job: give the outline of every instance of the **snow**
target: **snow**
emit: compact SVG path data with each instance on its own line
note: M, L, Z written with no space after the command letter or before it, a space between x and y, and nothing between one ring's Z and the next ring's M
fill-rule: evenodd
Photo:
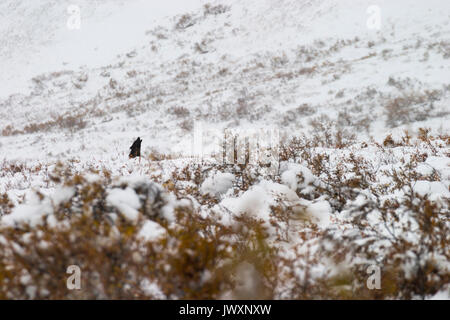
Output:
M162 226L155 222L151 220L146 220L138 234L139 237L149 242L156 241L162 238L166 233L165 229Z
M144 279L141 285L146 293L148 295L158 300L162 300L167 298L162 291L157 283L149 281L148 279Z
M8 19L2 19L0 30L2 42L0 85L5 100L0 99L0 127L11 125L18 130L30 123L40 124L65 113L85 113L86 128L72 133L62 129L0 138L0 150L10 160L40 160L46 163L59 159L78 158L84 161L111 161L111 156L126 161L124 145L139 134L144 140L144 154L148 154L150 147L161 152L188 154L193 135L180 128L181 120L166 112L172 107L186 106L193 114L202 109L206 128L222 129L231 125L245 129L276 126L288 133L304 131L310 127L309 120L323 114L335 119L340 112L347 111L356 122L368 116L369 126L357 132L359 137L382 139L387 135L385 106L390 99L414 92L440 90L444 95L433 103L435 116L423 121L412 121L391 130L399 132L408 127L411 132L422 126L445 132L449 129L447 109L450 94L445 89L449 69L444 48L438 49L440 41L448 38L448 4L441 1L381 1L377 4L382 10L382 28L378 31L366 28L367 9L372 3L366 0L324 1L264 0L226 1L231 10L223 14L206 16L200 8L206 1L190 1L172 0L161 3L138 0L79 1L82 15L81 30L68 30L66 26L66 9L70 1L39 0L34 2L9 0L1 3L0 12L8 12ZM249 99L250 113L257 119L221 119L218 115L232 113L237 100L242 97ZM192 27L179 31L173 27L183 13L190 13L197 19ZM275 76L314 66L318 70L315 74L296 76L290 80ZM316 113L306 116L294 114L297 107L308 104ZM195 43L207 43L209 52L201 55L195 49ZM391 77L403 84L403 90L386 84ZM2 148L14 142L18 152L8 153ZM280 122L286 116L296 118L285 126ZM213 139L204 138L205 149L212 147ZM393 50L391 58L383 58L383 50ZM108 86L111 80L118 82L118 88L112 89ZM130 97L116 95L127 91L136 92ZM422 62L422 55L428 52L431 58ZM336 99L336 94L343 90L344 98ZM40 78L40 82L30 82L30 78ZM80 77L87 77L87 82L79 82ZM222 70L229 70L221 76L216 75ZM373 96L366 96L372 90L376 91Z
M3 224L11 226L25 224L34 227L44 222L44 218L49 218L48 222L53 224L52 215L55 208L68 201L74 196L75 190L71 187L62 187L54 192L51 198L44 198L42 202L40 198L35 192L28 192L25 197L26 199L26 204L23 204L16 207L11 214L2 217L1 221Z
M220 299L228 300L251 299L255 297L259 296L263 294L261 291L263 287L261 281L262 283L262 278L258 271L253 264L246 261L244 261L237 266L234 272L234 276L236 280L236 286L233 291L229 292L225 292Z
M62 69L74 69L100 66L110 63L117 55L122 54L134 47L142 44L145 39L145 31L154 24L169 16L183 13L201 6L206 1L198 0L169 0L162 2L139 0L107 0L101 1L81 0L77 1L65 0L39 0L31 2L24 0L4 0L0 5L0 12L8 15L8 19L0 19L0 37L3 43L0 53L1 60L0 96L4 96L15 92L19 89L26 90L30 79L37 74ZM71 29L67 26L71 15L68 10L71 5L76 5L80 8L81 29Z
M240 197L236 198L232 197L226 198L221 201L221 205L228 209L236 215L244 214L248 214L264 221L269 221L270 217L270 205L276 205L276 198L278 197L289 203L295 203L298 199L297 195L291 190L285 186L268 180L264 180L254 186L249 190L243 193Z
M63 187L58 189L52 194L53 205L57 207L66 202L70 200L75 194L75 188L71 187Z
M4 216L1 220L4 225L11 226L19 225L24 224L34 227L43 223L43 217L44 217L52 213L52 208L48 204L38 205L28 205L24 204L19 206L15 208L11 214Z
M450 300L450 288L448 285L447 288L445 288L442 290L438 292L428 300Z
M443 183L439 181L434 181L432 182L420 180L414 183L414 188L413 186L414 192L415 192L422 196L428 195L430 200L435 201L440 198L445 199L450 199L450 192L448 191L448 187L446 187Z
M281 181L288 186L294 191L298 189L302 189L307 188L311 184L313 184L316 180L316 178L308 168L299 164L292 163L288 163L288 169L281 174Z
M319 201L309 205L306 210L307 214L311 217L312 221L316 223L320 228L326 229L330 224L331 223L330 218L332 211L330 204L326 201Z
M107 190L107 204L129 222L136 224L142 218L139 210L145 196L154 202L159 191L174 186L172 192L163 195L162 219L175 223L175 206L193 204L204 216L213 217L226 226L236 225L236 215L246 214L263 221L274 239L270 207L280 205L292 208L292 219L298 218L290 235L312 223L320 229L340 228L330 199L325 196L308 200L325 178L313 174L300 154L291 162L280 162L280 176L272 180L259 176L248 190L239 190L240 178L230 170L212 171L198 185L183 179L181 169L193 162L206 169L210 159L192 159L190 150L194 137L189 127L203 123L203 151L217 149L214 132L222 134L224 129L250 130L278 128L285 139L293 135L305 134L311 138L312 123L322 115L334 121L327 129L349 129L360 141L382 143L388 133L398 142L406 129L415 138L420 128L430 128L432 134L448 134L450 130L450 92L449 75L450 2L438 0L381 0L375 3L381 10L381 29L367 28L369 0L230 0L226 1L182 0L153 1L133 0L75 1L81 10L81 30L67 29L67 8L73 0L4 0L0 4L0 160L0 194L6 192L16 205L11 214L1 216L0 224L37 226L45 221L52 226L58 224L52 210L75 196L75 188L57 186L48 178L57 161L62 161L77 173L83 172L89 183L99 182L99 175L85 173L89 170L109 170L115 179L112 189ZM434 201L446 202L450 197L450 159L447 145L436 152L424 143L417 142L415 147L388 147L382 151L370 142L366 149L357 144L344 149L322 148L313 149L330 156L329 163L335 170L351 152L367 160L377 174L371 185L390 189L394 182L385 172L401 168L414 156L426 153L426 159L414 170L420 175L413 185L413 191ZM408 106L408 119L395 125L389 124L388 104L398 98L416 95L424 95ZM159 241L167 232L157 222L146 219L138 235L145 241ZM216 199L211 208L190 199L178 199L187 186ZM142 162L128 159L128 148L137 136L143 138ZM227 5L227 11L217 15L206 15L201 7L208 2ZM351 204L362 209L371 199L368 190L360 190L360 194ZM193 18L193 26L180 30L174 27L184 13ZM81 128L60 124L70 114L86 122ZM156 283L144 283L151 296L163 297ZM149 161L156 153L173 156L173 160ZM141 195L137 190L155 180L160 180ZM391 196L401 200L407 190L394 190ZM8 125L24 133L7 134ZM362 213L343 210L342 216ZM371 218L375 226L380 218L375 215ZM448 297L442 291L433 298ZM44 199L31 190L40 190ZM181 173L178 182L174 172Z
M437 170L440 174L442 178L442 180L450 180L450 158L446 157L442 157L430 156L432 157L428 157L425 163L435 170Z
M118 189L118 188L110 190L106 199L107 203L111 205L117 209L123 216L126 220L132 223L137 223L139 216L138 210L141 204L138 196L133 189L129 187L125 189Z
M220 206L227 209L223 212L220 221L225 225L233 224L233 216L244 214L249 215L264 222L267 228L272 229L268 222L271 218L271 206L276 206L281 204L285 207L290 207L292 210L292 219L299 218L311 222L324 229L330 225L330 216L332 212L330 204L326 201L320 199L312 202L304 199L300 199L294 191L284 185L275 183L267 180L263 180L258 184L238 197L227 197L221 201ZM227 216L227 212L232 214L232 216Z
M235 177L233 174L225 172L225 173L220 172L216 172L205 180L202 184L200 189L203 194L209 194L212 196L219 196L226 193L232 186L235 179Z

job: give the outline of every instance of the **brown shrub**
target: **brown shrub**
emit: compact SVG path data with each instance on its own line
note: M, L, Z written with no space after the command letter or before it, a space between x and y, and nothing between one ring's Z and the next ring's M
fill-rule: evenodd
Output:
M225 6L221 4L215 6L208 3L204 5L204 16L213 15L217 15L225 13L231 9L230 6Z
M189 116L190 114L190 112L186 107L182 106L175 106L170 108L169 107L168 113L177 117L178 118L185 118Z
M433 101L438 100L442 93L439 91L436 90L432 91L425 91L424 93L404 94L403 96L392 99L385 104L385 112L387 116L386 124L392 128L403 124L407 124L416 121L422 121L434 116L433 115Z
M138 185L113 182L109 172L95 173L100 177L95 181L60 165L50 178L56 183L62 183L75 189L72 199L53 207L56 221L48 220L34 229L25 224L14 226L0 225L0 298L9 299L101 299L146 299L150 298L191 299L243 298L252 299L404 299L427 298L444 289L450 280L448 267L450 235L449 200L436 201L415 191L414 186L418 180L441 181L436 173L424 176L416 170L420 162L425 161L428 154L441 154L450 138L446 136L434 136L424 128L415 140L407 133L395 144L408 150L419 145L423 150L387 169L381 170L368 159L355 153L337 149L323 150L322 143L304 136L292 139L281 146L280 160L305 164L318 179L308 189L308 194L297 191L298 196L308 200L325 199L333 209L332 219L342 223L325 229L309 223L294 226L292 205L279 199L271 208L269 222L246 213L234 214L232 227L218 223L217 215L222 213L217 199L207 198L199 192L199 188L210 170L233 173L237 177L232 189L239 195L256 183L259 175L257 168L195 161L172 171L172 176L162 183L164 189L149 181ZM118 210L109 206L106 197L110 188L132 188L140 199L139 218L136 224L128 222ZM179 199L196 200L203 212L190 205L174 205L175 221L169 223L164 214L169 192ZM66 290L67 265L79 265L82 271L82 290ZM143 224L151 219L165 231L159 239L147 242L138 236ZM381 289L369 290L366 285L368 265L377 265L382 267ZM0 209L9 214L12 207L8 199L4 196L0 201ZM370 147L389 157L392 151L384 146L371 143ZM161 292L148 292L144 283L155 283ZM391 183L380 183L379 175L384 175ZM243 280L252 282L250 289L240 284ZM156 161L155 166L161 171L162 163ZM280 177L272 177L278 183Z
M57 116L53 119L45 122L37 123L32 123L28 124L21 130L14 129L11 125L6 126L2 131L2 135L7 136L22 134L27 134L39 132L46 132L56 129L54 128L67 129L73 132L83 129L87 126L87 121L84 120L85 113L79 113L75 114L67 113L66 114Z
M175 29L179 30L183 30L195 25L196 21L194 17L192 15L188 14L185 14L181 16L175 25Z
M175 208L177 224L168 223L159 212L164 201L162 196L146 198L140 210L144 217L154 219L166 232L158 241L146 242L138 235L145 219L140 219L136 225L124 219L111 219L112 209L106 203L107 189L111 184L110 175L107 171L95 182L88 182L82 175L71 175L67 169L58 166L55 176L56 181L66 180L64 184L75 188L76 193L70 200L54 208L54 216L58 221L51 224L47 222L32 228L23 223L19 228L2 225L1 230L0 253L0 298L5 299L138 299L161 298L161 295L154 296L146 291L145 283L154 283L158 285L164 297L171 299L217 299L225 292L235 288L232 274L244 255L247 260L260 264L257 268L264 268L266 263L258 263L259 259L268 259L263 232L259 224L244 217L240 219L242 226L238 233L207 218L202 218L189 207L179 207ZM80 266L82 274L81 290L68 290L66 283L68 276L67 267L72 265ZM148 191L153 188L150 184L133 187L140 196L150 197ZM9 207L8 200L2 201L0 205ZM229 240L238 237L238 242Z

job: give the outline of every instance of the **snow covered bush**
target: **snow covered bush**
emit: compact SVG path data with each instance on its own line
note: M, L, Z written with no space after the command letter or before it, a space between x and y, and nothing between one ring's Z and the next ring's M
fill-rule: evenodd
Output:
M247 163L242 165L225 164L212 160L158 158L150 161L147 175L140 176L93 169L82 170L59 164L48 176L55 188L51 193L27 192L22 202L16 205L5 195L0 198L0 298L9 299L216 299L220 298L315 299L406 299L435 297L447 289L450 279L450 208L449 136L433 136L427 129L420 129L416 138L406 132L400 136L388 136L381 144L373 142L354 143L349 147L334 143L328 146L314 138L298 137L286 141L281 147L279 174L274 176L264 175L261 167ZM66 269L71 265L79 266L82 273L81 290L68 290ZM380 287L372 291L367 285L368 268L377 265L381 270Z
M57 167L53 178L62 184L52 196L47 197L37 192L33 197L4 215L0 222L0 299L146 299L150 298L191 299L202 299L219 298L225 291L231 294L233 287L232 271L237 264L238 251L243 255L247 242L253 242L253 236L249 234L253 227L239 235L242 243L239 250L231 239L238 234L213 220L199 216L188 203L176 200L159 186L143 177L112 179L108 171L72 175L67 168ZM79 266L82 273L81 290L68 290L66 283L67 276L66 269L72 265Z
M196 21L195 17L190 14L185 14L180 17L175 26L175 29L178 30L183 30L193 26L194 24L195 26Z
M230 173L225 173L219 172L208 177L202 184L201 189L202 194L208 194L212 196L219 196L225 193L232 187L235 176Z
M14 206L10 200L7 194L4 194L0 196L0 215L7 214L11 213L11 211Z
M221 4L217 5L212 5L209 3L204 5L204 14L205 16L210 15L217 15L225 13L230 10L230 6L226 6Z

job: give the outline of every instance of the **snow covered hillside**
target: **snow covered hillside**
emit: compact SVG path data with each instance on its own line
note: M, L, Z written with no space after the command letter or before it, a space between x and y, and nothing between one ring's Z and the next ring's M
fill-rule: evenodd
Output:
M257 287L236 289L232 284L239 276L241 263L232 263L234 281L220 282L228 274L219 267L225 261L244 258L250 242L263 240L270 249L250 250L256 283L266 288L263 298L415 298L450 297L449 207L450 195L450 2L441 0L382 0L375 2L367 0L168 0L161 3L143 0L67 1L46 0L30 1L7 0L0 3L0 196L0 245L21 241L22 237L36 237L47 244L45 227L55 228L53 241L60 242L68 225L81 232L73 235L84 240L86 233L115 241L125 234L138 241L166 246L181 243L172 250L183 256L185 235L179 232L187 216L194 216L188 232L204 228L197 241L208 248L210 241L224 244L215 262L198 272L199 282L209 287L199 296L182 295L193 288L174 290L172 280L187 281L161 264L162 279L144 273L138 297L169 298L251 298ZM276 130L280 137L277 147L277 172L269 175L260 163L233 163L240 150L233 150L232 163L193 157L196 129L203 127L202 147L205 153L222 148L213 134L231 132L244 136L252 129ZM362 288L360 264L386 265L385 290L378 295ZM48 297L31 273L23 298ZM128 159L129 146L138 137L143 138L142 161ZM72 218L81 213L99 222L102 230L84 230L86 221ZM80 29L69 29L68 24L74 13L68 9L72 4L80 8ZM149 257L173 265L172 258L153 248ZM97 288L94 297L117 297ZM0 297L12 285L0 282ZM192 262L187 258L179 262L181 270ZM204 247L193 247L190 252L203 252ZM8 233L15 228L21 230L19 235ZM7 249L0 260L9 258ZM93 242L80 249L88 251ZM111 234L102 234L112 226ZM128 242L131 256L134 246ZM317 291L304 289L313 286Z
M1 65L1 80L0 96L26 90L30 83L31 78L41 73L66 69L77 69L81 66L101 66L107 63L117 55L123 53L131 47L142 44L145 40L144 30L169 15L180 14L192 9L200 7L202 0L194 1L169 0L157 4L153 1L131 0L126 1L122 0L93 1L83 0L76 1L62 0L36 0L31 3L25 0L14 1L8 0L0 3L0 13L2 17L0 24L0 37L3 43L0 49ZM70 25L74 11L70 6L75 6L79 8L81 22L80 29L73 29Z
M117 144L120 151L139 133L148 147L154 147L167 153L182 151L190 140L193 121L201 121L216 128L259 126L275 126L292 132L308 129L312 120L326 117L343 127L357 128L362 138L371 135L381 138L387 130L399 126L414 129L424 125L444 133L448 127L449 15L450 5L443 1L385 1L381 3L381 30L371 30L366 27L368 1L237 1L224 3L223 12L209 13L203 9L186 11L187 15L163 19L158 23L136 23L142 30L127 26L134 13L106 17L107 26L90 28L91 20L82 25L81 34L61 28L47 52L41 41L36 40L41 47L27 72L40 65L49 67L48 60L60 63L66 59L73 62L68 66L52 65L48 73L28 75L31 79L31 92L11 95L0 102L1 124L3 130L2 145L10 145L13 141L17 149L11 157L15 159L51 159L58 156L71 157L111 156L111 145ZM2 68L5 79L1 87L8 86L9 78L23 73L24 61L30 61L35 50L21 49L34 43L25 39L18 43L17 49L1 49L14 56L18 64L7 63ZM56 124L58 118L78 119L72 130ZM45 35L52 26L45 26L35 31ZM125 36L116 30L122 24L129 33ZM88 17L94 6L91 2L84 14ZM16 48L14 40L7 36L9 47ZM107 11L98 7L99 15ZM92 139L92 135L100 135L101 139ZM64 7L62 3L57 5L60 12ZM37 138L41 141L37 145L32 142ZM41 36L43 42L52 40ZM10 32L8 24L4 33Z

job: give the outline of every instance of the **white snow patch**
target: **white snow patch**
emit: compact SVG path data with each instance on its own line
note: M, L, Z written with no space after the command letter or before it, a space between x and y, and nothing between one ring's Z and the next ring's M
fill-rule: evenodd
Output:
M27 224L34 227L42 223L44 217L53 213L52 207L47 203L44 204L36 205L23 204L25 205L20 205L13 210L11 214L3 216L1 220L2 223L8 226L14 226L20 224Z
M440 198L450 198L450 193L446 187L442 182L437 181L429 182L431 181L418 180L420 181L416 181L413 187L414 192L422 196L428 195L430 199L430 200L434 201Z
M75 188L73 187L63 187L58 189L57 189L51 197L55 206L58 206L66 202L67 202L74 196L75 192Z
M146 279L142 281L141 286L145 293L155 299L162 300L162 299L166 299L166 297L159 286L155 281L151 281L147 279Z
M311 217L312 221L322 228L327 228L330 224L331 207L329 203L326 201L320 201L312 204L307 207L307 214Z
M140 208L140 202L139 198L133 189L129 188L123 189L119 189L118 188L110 190L106 199L107 203L111 205L117 209L129 222L136 223L139 217L138 209Z
M434 295L428 300L450 300L450 285L449 285L445 288L439 291Z
M232 173L228 173L216 172L206 179L202 184L200 190L204 195L208 194L212 196L219 196L226 193L232 186L234 181L235 177Z
M155 222L151 220L147 220L142 227L138 234L138 237L144 240L149 242L154 241L156 241L162 238L166 233L166 231L162 226Z
M267 180L263 180L258 184L254 186L245 192L239 198L227 198L221 201L221 205L230 211L233 215L248 214L265 221L269 225L271 209L270 206L275 206L279 204L278 200L281 201L286 205L292 206L294 207L299 204L299 199L296 193L284 185ZM232 220L223 217L221 221L223 222Z
M300 188L301 189L307 188L307 187L315 182L316 178L308 168L299 164L289 163L288 165L288 169L281 174L281 179L282 183L286 185L291 189L295 191Z

